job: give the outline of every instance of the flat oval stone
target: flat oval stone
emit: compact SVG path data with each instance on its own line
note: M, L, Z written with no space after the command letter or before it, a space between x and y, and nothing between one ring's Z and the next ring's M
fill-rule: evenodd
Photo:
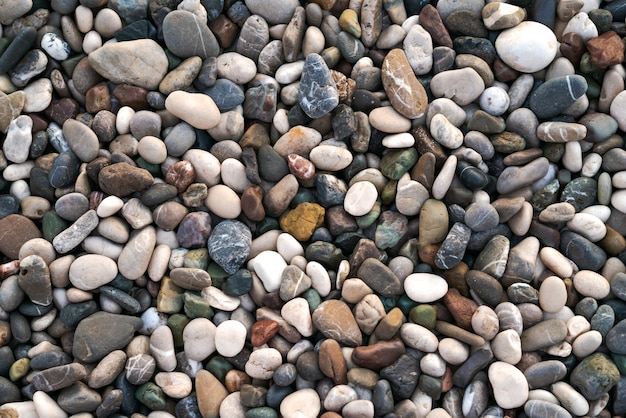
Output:
M192 126L199 129L210 129L218 125L220 118L220 111L211 97L205 94L197 93L189 93L178 89L170 94L165 101L165 106L167 110Z
M499 406L506 409L511 408L516 408L524 405L528 398L528 383L524 375L519 369L512 365L501 361L497 361L490 366L488 372L489 380L494 390L494 398Z
M341 301L337 300L328 300L321 303L315 310L312 315L312 319L314 326L329 338L334 338L339 342L351 346L356 346L361 344L362 334L348 305Z
M124 247L117 261L119 272L128 279L135 280L142 276L146 272L154 249L156 244L156 232L153 226L147 226L140 230L134 232L131 236L128 242Z
M87 291L92 290L109 283L117 276L118 271L117 264L111 259L102 255L92 254L88 254L76 258L69 267L69 280L76 288Z
M583 95L587 90L587 82L584 77L577 75L565 76L551 79L542 84L534 91L530 97L530 109L541 119L550 119L564 111Z
M432 303L442 298L448 290L448 283L441 277L431 273L413 273L406 277L404 281L404 290L408 297L412 300L419 303Z
M610 293L610 285L606 278L596 272L589 270L581 270L574 275L573 282L575 289L583 296L592 297L599 300L605 298Z
M495 47L498 54L503 61L512 68L523 73L532 73L538 71L547 67L555 57L558 49L558 43L554 34L548 27L540 23L531 21L524 21L512 28L502 31L495 40Z
M386 56L383 62L381 74L383 86L390 100L392 105L396 111L409 119L414 119L421 116L425 113L428 101L424 87L419 82L415 76L406 55L402 49L392 49Z
M553 345L558 343L564 341L567 334L567 328L565 322L560 319L548 319L524 330L521 335L522 347L523 351L533 351Z
M469 104L476 100L483 93L485 86L483 79L480 76L473 68L467 67L460 69L445 71L434 75L430 83L430 88L434 96L439 98L443 97L451 99L460 106L464 106ZM460 85L464 87L462 90L456 87Z

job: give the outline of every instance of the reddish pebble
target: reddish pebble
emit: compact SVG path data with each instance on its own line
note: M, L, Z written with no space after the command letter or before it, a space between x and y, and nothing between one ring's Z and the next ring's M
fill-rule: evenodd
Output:
M278 321L269 320L261 320L252 325L251 330L251 342L252 346L257 347L262 345L268 342L271 338L275 336L278 331L279 327Z
M196 175L193 165L188 160L184 160L174 163L167 171L165 177L167 183L176 187L179 194L183 192L194 182Z

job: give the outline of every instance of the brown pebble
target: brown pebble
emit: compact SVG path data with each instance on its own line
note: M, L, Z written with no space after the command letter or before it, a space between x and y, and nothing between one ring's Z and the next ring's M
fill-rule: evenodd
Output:
M135 110L139 110L148 108L147 98L148 90L143 88L126 84L119 84L112 91L113 96L118 99L120 106L129 106Z
M425 126L418 126L411 132L415 139L415 147L420 155L431 153L435 156L436 162L435 167L440 170L448 156L439 143L433 139Z
M560 51L563 55L565 57L576 67L578 66L582 57L586 50L582 37L578 34L574 32L568 32L561 38Z
M624 51L625 47L622 38L613 31L608 31L595 38L589 40L586 45L588 51L590 55L591 61L594 67L601 69L622 63L624 59Z
M89 89L86 94L86 102L85 106L87 111L94 114L102 110L111 110L111 99L108 87L106 83L102 82Z
M223 14L221 14L209 22L208 27L212 31L221 47L225 49L230 47L233 44L239 33L239 27L231 20Z
M106 193L120 197L127 196L135 192L142 191L151 185L153 181L153 177L147 170L132 166L126 163L119 163L103 167L100 171L98 177L98 182L102 190Z
M319 350L319 366L322 373L333 380L335 384L347 384L348 381L347 376L347 365L343 355L341 347L337 341L333 339L326 339L321 343Z
M81 94L86 94L89 89L104 80L101 75L92 68L89 63L88 57L84 57L76 66L72 74L72 79L74 84L74 88Z
M427 152L422 155L418 160L417 164L413 167L410 173L411 179L416 181L423 185L428 191L430 191L435 178L436 157L433 153Z
M457 266L443 272L443 276L448 283L450 288L456 289L461 295L465 297L469 297L469 287L465 279L466 274L469 269L468 265L464 262L460 262Z
M258 321L252 325L250 333L251 335L250 337L252 346L257 347L262 345L268 342L277 333L279 329L279 325L276 321L267 319Z
M254 185L249 187L242 193L241 200L242 211L248 219L255 222L259 222L265 218L265 210L263 206L263 191L260 186Z
M443 296L443 301L445 305L457 324L461 327L467 330L472 330L471 320L474 313L478 307L476 303L472 299L462 296L457 289L452 288Z
M496 79L501 82L507 83L515 80L520 75L517 71L506 65L503 61L499 59L495 59L493 63L493 72Z
M458 340L466 343L473 346L478 347L482 346L485 342L484 338L473 333L467 331L453 324L441 321L437 321L436 330L440 333L444 335Z
M61 98L63 99L53 100L49 107L44 111L45 115L52 120L61 126L68 119L75 118L79 111L79 105L77 101L73 99L69 98Z
M231 393L239 391L242 385L251 383L251 379L245 372L233 369L228 371L225 376L224 381L227 390Z
M195 169L189 160L181 160L170 166L165 175L165 179L168 184L175 186L180 194L184 191L192 184L196 177Z
M419 15L419 24L424 27L425 30L431 34L433 43L438 46L444 46L449 48L453 48L453 42L443 22L439 13L435 7L427 3L422 9Z
M352 351L351 360L358 366L377 371L394 363L405 351L405 347L401 340L396 339L389 341L379 341L373 344L366 346L358 346Z
M41 238L41 233L36 225L31 220L24 216L17 214L10 214L0 220L0 252L10 259L18 259L19 255L19 251L23 244L27 241L34 238Z

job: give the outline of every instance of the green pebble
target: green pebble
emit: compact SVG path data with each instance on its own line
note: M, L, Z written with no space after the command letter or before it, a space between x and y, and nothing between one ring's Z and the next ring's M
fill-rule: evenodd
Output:
M190 250L183 258L183 267L188 268L196 268L204 270L208 269L209 261L208 248L199 248Z
M86 54L82 53L83 54L76 55L69 58L61 62L61 66L66 74L73 74L75 68L81 60L87 56Z
M205 369L213 374L217 378L222 382L225 382L225 377L228 372L234 368L227 360L220 356L213 356L206 366Z
M9 376L10 380L14 382L19 380L26 376L30 369L30 358L21 358L13 363L10 368L9 372Z
M617 367L621 375L626 375L626 355L622 355L613 353L611 353L611 357L613 361Z
M318 292L315 289L311 288L303 292L302 296L308 303L310 308L310 312L313 313L314 310L322 303L322 299Z
M144 159L141 157L136 158L136 163L138 167L145 169L150 172L153 176L157 176L161 175L161 169L160 164L153 164L148 162Z
M378 295L382 303L386 313L387 313L396 307L396 303L395 298L391 297L386 297Z
M377 220L381 212L381 208L382 204L380 200L377 200L370 212L365 215L356 218L357 225L361 228L364 229L374 224Z
M434 329L436 322L436 310L434 306L425 304L422 304L415 307L410 311L409 316L410 320L415 323L423 326L429 329Z
M167 326L171 329L173 336L174 343L175 347L179 348L184 346L183 333L184 328L191 320L182 314L172 314L167 320Z
M532 197L530 202L534 210L538 213L540 212L550 205L557 202L558 200L560 189L560 184L558 179L554 179L541 189L536 192Z
M277 418L278 414L273 408L267 407L258 407L256 408L252 408L245 412L245 418Z
M207 268L207 272L208 272L211 278L212 285L220 289L229 276L229 274L224 271L217 263L211 261Z
M586 91L586 95L587 95L589 99L596 99L600 97L601 91L601 85L592 78L589 76L585 76L588 86Z
M307 246L305 253L305 258L310 261L316 261L328 268L335 269L339 264L341 260L345 258L341 250L331 243L322 241L317 241Z
M280 229L280 225L278 220L274 218L268 217L265 218L256 224L256 231L258 235L262 235L262 234L271 230L276 230Z
M385 186L382 191L381 196L382 204L386 206L392 205L395 201L396 196L397 192L397 180L390 180Z
M55 237L61 232L65 230L69 225L69 223L58 215L55 211L48 211L43 215L42 222L42 230L43 236L47 241L52 242Z
M414 148L403 149L391 151L384 155L380 164L380 169L383 175L393 180L398 180L416 164L418 157L418 151Z
M317 199L313 192L309 189L305 188L300 188L293 199L290 203L290 208L296 208L299 204L307 202L310 203L318 203Z
M166 55L168 60L168 71L171 71L179 66L182 61L179 57L174 54L168 49L164 49Z
M184 305L183 309L187 317L191 319L200 318L204 318L211 319L214 314L213 310L207 301L199 295L193 292L186 291L183 296Z
M605 33L611 29L611 25L613 21L613 16L611 12L607 10L599 9L589 10L588 15L591 21L594 23L598 30L599 34Z
M12 41L8 38L4 37L2 38L0 38L0 56L7 49L11 42Z
M250 271L246 269L240 269L227 279L222 286L222 291L226 294L232 296L241 296L247 293L251 290L252 286L252 275Z
M582 55L579 68L581 72L592 77L594 79L599 82L602 80L605 72L605 70L596 68L592 63L590 53L586 52Z
M166 398L162 390L155 384L151 382L149 382L139 386L136 390L135 395L136 399L152 410L164 410L166 407Z
M397 305L406 316L408 316L411 310L412 309L417 306L417 303L409 298L406 294L404 294L397 300Z

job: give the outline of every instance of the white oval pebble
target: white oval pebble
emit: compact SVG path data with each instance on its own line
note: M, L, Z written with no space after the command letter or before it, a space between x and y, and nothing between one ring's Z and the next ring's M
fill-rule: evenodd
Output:
M465 344L453 338L443 338L439 343L438 347L438 351L441 357L448 363L454 365L459 365L466 361L469 356L469 347Z
M265 287L266 291L271 292L278 290L280 287L283 270L286 268L287 264L283 258L278 252L272 251L263 251L253 259L252 267L255 272Z
M118 272L117 264L112 259L102 255L92 254L89 254L76 258L69 268L69 280L75 287L85 291L93 290L112 281L116 276Z
M245 365L245 371L251 378L256 379L268 380L272 378L275 370L282 364L282 357L280 352L273 348L261 348L256 350L252 351ZM284 399L281 405L281 414L282 412L282 405L285 403Z
M601 275L591 270L582 270L574 275L573 282L575 288L581 295L591 297L599 300L608 296L610 292L610 285L607 279Z
M215 343L216 327L214 323L206 318L195 318L188 323L183 330L183 335L184 351L188 359L196 361L202 361L216 351L216 341Z
M405 132L396 134L388 135L382 140L382 145L388 148L394 148L392 149L401 148L405 148L412 147L415 142L415 138L409 133Z
M567 290L565 284L562 279L556 276L548 276L542 283L539 289L539 303L542 309L546 312L555 313L560 311L565 305L567 301Z
M429 303L434 302L442 298L448 292L448 285L445 279L435 274L429 273L412 273L404 280L404 290L408 297L412 300L419 303Z
M213 213L222 218L227 219L235 219L241 214L241 200L235 191L223 184L218 184L209 188L205 203L206 207Z
M523 373L516 367L508 363L500 361L493 362L488 370L488 377L493 389L493 395L497 404L502 408L507 409L517 408L523 405L528 398L529 389L527 380Z
M575 416L583 416L587 414L589 410L589 404L582 394L575 390L572 386L565 382L561 381L551 385L551 391L557 398L560 401L561 405Z
M343 206L344 204L344 210L353 216L363 216L370 212L376 202L378 196L378 192L374 184L368 181L359 181L350 186L345 196Z
M438 346L438 340L434 333L433 333L427 328L414 323L404 323L400 329L400 335L405 344L411 347L428 353L436 351Z
M217 352L224 357L233 357L239 353L243 348L245 344L247 332L246 327L241 322L234 320L226 320L217 326L215 334L215 344Z

